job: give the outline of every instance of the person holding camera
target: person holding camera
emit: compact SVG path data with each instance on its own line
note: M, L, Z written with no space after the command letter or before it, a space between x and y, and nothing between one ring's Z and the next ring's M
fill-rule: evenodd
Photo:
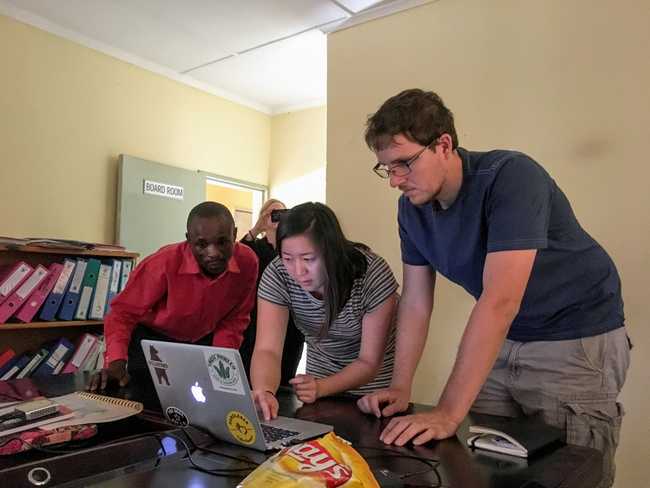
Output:
M255 402L266 420L277 416L278 404L275 393L280 383L280 360L283 350L283 341L289 317L293 317L296 326L304 335L307 346L307 374L300 374L290 381L299 400L310 403L321 397L345 392L361 396L389 386L394 362L394 322L397 299L397 282L387 263L365 245L349 241L345 236L334 213L324 204L308 202L294 207L281 217L277 233L277 247L279 254L265 269L258 288L258 312L257 335L251 368L251 378Z
M262 205L258 220L248 233L244 235L240 242L251 248L259 259L257 282L258 287L263 272L269 263L277 256L276 243L276 234L279 220L283 212L286 212L286 206L279 200L271 198ZM281 385L288 386L290 381L296 374L297 368L302 355L304 344L304 338L302 334L294 325L291 317L289 317L281 362ZM256 337L257 307L253 306L249 326L244 333L244 338L240 352L246 371L250 373L250 366Z

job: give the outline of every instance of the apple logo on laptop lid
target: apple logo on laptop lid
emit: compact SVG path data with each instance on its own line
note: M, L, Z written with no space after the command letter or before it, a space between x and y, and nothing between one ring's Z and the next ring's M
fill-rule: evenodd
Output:
M197 380L193 386L191 386L191 391L192 395L197 402L204 403L206 402L206 398L203 392L203 388L199 385Z

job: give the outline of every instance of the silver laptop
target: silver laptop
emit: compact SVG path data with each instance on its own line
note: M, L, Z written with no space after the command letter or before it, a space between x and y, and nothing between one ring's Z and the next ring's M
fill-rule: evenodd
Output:
M332 426L282 416L268 422L260 422L239 352L233 349L146 340L142 340L141 345L165 416L171 422L179 426L194 425L207 429L218 439L263 451L280 448L300 441L319 436L332 430Z

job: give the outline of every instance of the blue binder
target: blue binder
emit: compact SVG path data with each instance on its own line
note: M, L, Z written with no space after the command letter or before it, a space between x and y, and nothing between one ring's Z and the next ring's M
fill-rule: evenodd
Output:
M106 302L106 306L105 315L109 313L110 309L110 304L114 297L119 293L120 289L120 281L122 265L122 261L119 259L113 259L109 261L112 267L108 294Z
M31 360L33 355L27 354L23 354L15 357L15 360L11 361L10 367L5 371L3 370L3 374L0 378L0 381L5 381L11 379L17 375Z
M68 291L72 279L76 264L75 260L65 259L63 266L63 269L55 285L44 303L39 316L41 320L50 321L56 320L56 315L60 307L66 292Z
M60 362L65 361L69 358L74 350L74 346L67 338L61 338L49 347L49 354L46 358L34 372L32 376L43 376L52 375L55 369Z
M69 321L73 319L77 309L80 297L82 281L86 270L87 261L78 257L70 286L64 297L61 309L58 314L58 319Z

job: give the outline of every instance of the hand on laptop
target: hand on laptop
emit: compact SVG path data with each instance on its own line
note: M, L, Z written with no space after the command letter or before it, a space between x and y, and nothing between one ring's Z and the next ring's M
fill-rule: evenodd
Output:
M319 397L318 384L316 378L310 375L304 374L299 374L288 382L293 385L294 391L299 400L305 403L314 403Z
M110 363L108 367L94 374L93 374L87 387L89 391L101 390L105 389L109 381L118 381L120 387L127 385L130 380L130 377L127 371L126 360L115 360Z
M356 402L362 412L369 414L373 414L378 418L383 416L387 417L408 409L409 403L410 393L405 390L394 388L388 388L379 390L364 396Z
M261 390L253 390L252 395L256 406L261 413L265 421L268 421L276 418L278 414L279 406L278 402L274 394L269 391Z

